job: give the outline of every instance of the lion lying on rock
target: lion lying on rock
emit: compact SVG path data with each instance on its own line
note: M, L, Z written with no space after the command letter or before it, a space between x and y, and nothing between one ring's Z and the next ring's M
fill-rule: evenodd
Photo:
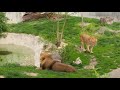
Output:
M56 71L67 72L75 72L76 70L73 66L62 63L59 61L53 60L51 53L50 53L46 51L44 53L43 51L40 55L41 59L40 57L41 66L40 64L41 69L44 69L42 70L47 69Z

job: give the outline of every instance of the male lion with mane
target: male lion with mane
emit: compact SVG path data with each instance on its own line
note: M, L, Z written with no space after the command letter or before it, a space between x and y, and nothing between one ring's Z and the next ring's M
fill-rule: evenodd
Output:
M62 63L59 61L53 60L52 55L52 54L46 51L44 53L43 51L40 55L40 59L41 65L40 64L41 69L44 69L42 70L47 69L55 71L68 72L75 72L76 70L73 66Z

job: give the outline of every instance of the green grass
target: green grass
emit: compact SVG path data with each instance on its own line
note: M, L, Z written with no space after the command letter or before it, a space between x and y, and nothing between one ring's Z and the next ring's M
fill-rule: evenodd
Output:
M114 35L108 32L105 32L105 34L100 36L98 36L98 41L97 46L94 47L93 52L94 52L93 54L85 53L80 53L75 49L75 45L79 46L80 44L80 42L79 37L80 33L86 32L92 35L99 29L100 25L99 21L98 19L86 18L85 17L84 21L91 24L89 25L82 30L81 31L81 27L79 26L81 19L80 17L68 17L66 26L64 32L64 37L65 41L69 44L63 51L61 54L63 59L62 59L64 63L70 64L77 68L77 72L73 73L58 72L47 70L35 70L35 68L33 67L27 67L15 66L15 68L10 66L12 68L8 68L8 66L6 66L0 67L0 71L3 70L0 73L1 74L5 75L6 77L29 77L21 73L25 71L35 72L39 73L37 77L42 78L95 78L97 77L94 71L92 70L86 70L83 68L84 66L89 64L91 57L94 56L96 57L98 63L96 67L97 69L96 71L100 74L98 75L103 75L111 71L111 69L114 69L119 67L120 66L119 62L120 64L120 35ZM16 24L9 25L9 29L10 28L8 32L24 33L37 35L40 36L41 36L47 40L52 42L54 43L56 39L56 23L46 19L40 19L36 21L24 22ZM111 25L106 25L106 27L108 27L114 30L120 30L119 23L114 23ZM79 56L83 63L81 64L83 65L74 65L72 62ZM64 20L60 21L60 26L62 26L63 22L63 21ZM9 73L13 73L10 76L9 75Z
M49 70L36 70L36 68L31 66L32 67L28 66L30 67L26 66L24 67L23 65L21 68L21 66L14 64L7 64L9 65L1 66L0 68L0 72L1 70L0 75L3 75L7 78L71 78L69 77L74 78L94 78L95 76L94 74L93 76L93 71L87 70L85 70L81 69L74 73L59 72L57 72ZM38 73L38 75L36 76L28 76L25 74L23 73L25 72L29 72Z
M120 30L120 22L115 22L111 25L107 25L105 26L113 30Z

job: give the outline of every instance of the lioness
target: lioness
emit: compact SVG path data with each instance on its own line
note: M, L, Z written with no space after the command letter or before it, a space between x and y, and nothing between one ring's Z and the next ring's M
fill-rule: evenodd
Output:
M86 44L87 50L88 52L93 53L93 51L92 51L94 46L97 44L97 38L94 37L87 34L82 34L80 35L81 47L80 48L84 51L86 51L85 47L84 49L84 44Z
M41 58L40 59L41 65L39 66L43 69L47 69L56 71L67 72L75 72L76 70L73 66L62 63L58 61L52 59L52 57L51 53L47 52L42 52L40 55Z

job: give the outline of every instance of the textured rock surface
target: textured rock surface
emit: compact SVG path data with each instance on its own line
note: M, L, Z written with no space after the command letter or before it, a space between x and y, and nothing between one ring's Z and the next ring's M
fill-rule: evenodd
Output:
M0 44L0 66L10 63L10 64L14 64L14 63L18 64L22 66L34 66L35 64L34 56L35 54L33 50L27 47L19 45L9 44Z
M24 72L26 75L31 76L37 76L38 74L39 73L28 72Z
M116 69L110 72L109 74L109 78L120 78L120 68L119 68L117 69Z
M39 55L41 52L43 48L44 43L42 38L37 37L39 36L34 36L30 34L24 34L10 33L4 33L7 34L6 38L0 38L0 44L11 44L25 46L32 49L34 52L35 53L34 58L35 62L35 66L40 67L40 60L39 62L40 55Z

